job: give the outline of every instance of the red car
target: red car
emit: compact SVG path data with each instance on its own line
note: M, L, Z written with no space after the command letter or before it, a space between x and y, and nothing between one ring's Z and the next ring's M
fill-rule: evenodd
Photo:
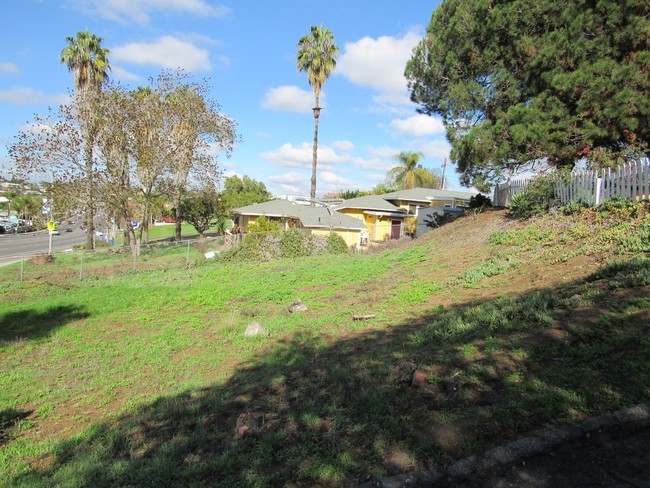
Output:
M159 222L166 223L175 223L175 220L170 217L163 217L159 219Z

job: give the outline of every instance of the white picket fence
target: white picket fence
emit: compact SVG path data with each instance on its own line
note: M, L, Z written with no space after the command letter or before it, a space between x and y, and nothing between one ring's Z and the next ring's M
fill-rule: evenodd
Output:
M522 180L512 180L502 184L497 184L494 190L494 193L492 201L493 205L499 207L509 207L511 201L513 196L526 190L531 179L524 179Z
M571 202L579 202L592 206L596 206L609 199L618 198L637 201L650 200L650 165L648 161L626 163L615 169L608 168L600 171L585 171L573 172L565 177L558 175L555 184L555 190L558 201L562 205ZM526 178L525 180L515 180L495 187L493 201L494 206L508 207L513 196L526 190L531 180Z

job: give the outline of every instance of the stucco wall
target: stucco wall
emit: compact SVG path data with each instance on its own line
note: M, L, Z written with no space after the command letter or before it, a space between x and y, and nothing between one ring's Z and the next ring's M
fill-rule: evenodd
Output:
M359 246L360 240L360 236L361 232L357 230L334 230L332 231L341 236L345 241L348 247ZM329 229L313 229L311 234L327 237L329 236Z

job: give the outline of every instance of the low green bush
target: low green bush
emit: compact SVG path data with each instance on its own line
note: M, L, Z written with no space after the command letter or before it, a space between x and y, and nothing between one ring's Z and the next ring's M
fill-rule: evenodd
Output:
M311 234L307 234L300 229L296 228L291 228L281 234L279 243L280 247L280 253L282 257L290 257L288 258L307 256L313 254L314 248L313 236Z
M537 215L541 215L554 205L556 200L555 185L555 177L548 175L539 175L530 181L529 185L524 192L514 195L510 204L510 209L513 216L518 219L525 220Z
M560 211L561 211L566 215L571 215L578 214L590 206L582 202L574 202L572 201L560 207Z
M344 254L349 252L348 247L343 237L338 234L331 232L327 239L327 252L331 254Z
M471 197L470 196L469 207L471 209L478 209L486 207L492 207L492 202L490 198L486 196L479 193Z

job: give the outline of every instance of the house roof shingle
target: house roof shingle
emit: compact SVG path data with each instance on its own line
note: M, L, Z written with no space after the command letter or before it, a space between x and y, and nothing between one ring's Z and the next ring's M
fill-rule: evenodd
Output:
M370 211L397 213L406 213L405 210L392 204L385 199L383 195L370 195L347 200L333 207L337 210L344 209L358 209Z
M418 188L413 188L411 189L397 191L381 195L381 197L387 200L403 200L424 202L428 203L432 200L443 199L460 199L469 200L475 193L451 190Z

